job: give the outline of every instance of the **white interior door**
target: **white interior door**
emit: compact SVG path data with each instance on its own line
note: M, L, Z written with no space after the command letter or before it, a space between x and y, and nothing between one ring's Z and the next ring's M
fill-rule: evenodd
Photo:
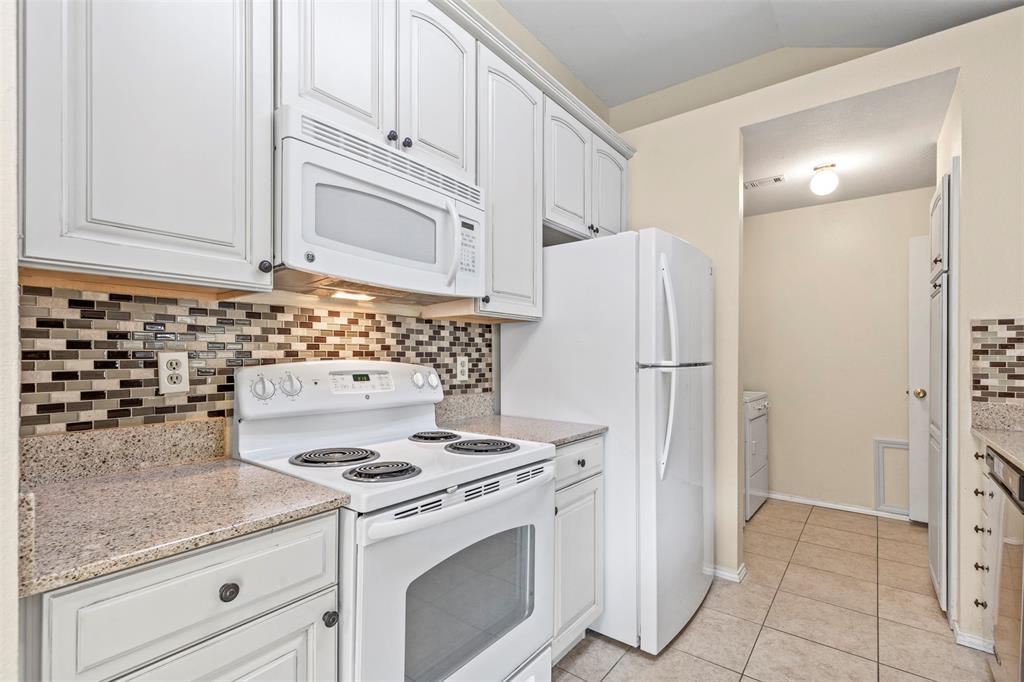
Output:
M641 435L638 455L639 515L640 648L651 654L659 653L688 622L704 598L712 580L713 545L709 533L713 514L712 457L712 421L713 371L710 366L671 369L651 368L639 370Z
M941 607L946 611L948 538L947 529L947 481L948 471L947 438L947 344L948 333L947 275L943 274L933 283L930 310L929 376L929 490L929 564L932 581Z
M908 439L909 445L908 468L908 482L909 515L911 520L924 523L929 522L928 503L929 480L928 465L929 417L929 340L930 298L931 288L929 283L930 247L929 238L923 236L909 239L908 288Z

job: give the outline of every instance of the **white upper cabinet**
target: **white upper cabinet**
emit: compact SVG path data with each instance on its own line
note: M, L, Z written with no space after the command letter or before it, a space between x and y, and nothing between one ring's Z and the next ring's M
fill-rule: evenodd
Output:
M24 126L25 152L22 263L29 265L231 288L270 289L272 275L259 269L260 261L272 259L273 8L269 0L201 0L193 2L105 2L68 0L24 3Z
M479 304L479 312L539 318L542 312L542 215L543 97L541 92L513 69L481 45L479 51L478 115L479 135L479 179L485 193L487 223L489 230L487 254L487 295Z
M544 220L550 224L587 237L594 236L590 228L592 155L593 136L590 130L550 99L545 97L544 148Z
M399 76L398 111L400 148L410 155L435 166L439 165L450 173L471 184L475 182L476 100L476 40L427 1L399 2L398 72Z
M394 0L364 0L340 2L336 0L284 0L279 3L280 59L279 104L295 105L316 116L330 120L341 119L349 128L382 143L388 141L388 133L396 129L396 5Z
M593 189L591 222L598 231L594 236L618 233L626 228L627 160L599 137L593 136Z
M393 146L421 162L471 184L476 182L476 39L426 0L282 0L279 4L279 104L290 105L377 142Z

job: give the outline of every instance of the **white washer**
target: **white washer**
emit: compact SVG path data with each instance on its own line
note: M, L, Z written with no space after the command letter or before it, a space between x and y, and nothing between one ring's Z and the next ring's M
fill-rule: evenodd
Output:
M745 421L745 467L746 473L745 496L745 517L748 521L767 498L768 490L768 415L770 406L767 393L762 391L744 391Z

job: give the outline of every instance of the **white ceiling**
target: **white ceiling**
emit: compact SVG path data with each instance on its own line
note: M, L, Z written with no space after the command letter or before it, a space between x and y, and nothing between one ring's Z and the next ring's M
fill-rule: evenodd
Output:
M603 101L612 106L782 47L888 47L1023 4L1024 0L500 0L501 4L522 23Z
M749 180L781 174L786 176L785 183L743 191L745 215L754 215L935 185L936 143L956 81L957 72L952 70L742 128L744 147L744 179ZM820 198L810 191L809 184L815 165L835 162L840 181L837 191Z

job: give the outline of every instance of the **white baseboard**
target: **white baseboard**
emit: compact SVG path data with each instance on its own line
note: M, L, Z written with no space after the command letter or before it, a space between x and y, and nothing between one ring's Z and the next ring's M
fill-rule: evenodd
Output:
M994 653L994 641L980 636L966 633L959 630L958 623L954 621L953 629L955 640L958 644L987 653Z
M871 515L897 520L907 520L907 516L899 514L877 510L873 508L842 504L770 491L767 496L772 499L822 507L839 510Z
M743 562L737 570L727 569L723 567L715 566L714 571L714 576L721 579L737 583L742 582L746 575L747 571L746 564Z

